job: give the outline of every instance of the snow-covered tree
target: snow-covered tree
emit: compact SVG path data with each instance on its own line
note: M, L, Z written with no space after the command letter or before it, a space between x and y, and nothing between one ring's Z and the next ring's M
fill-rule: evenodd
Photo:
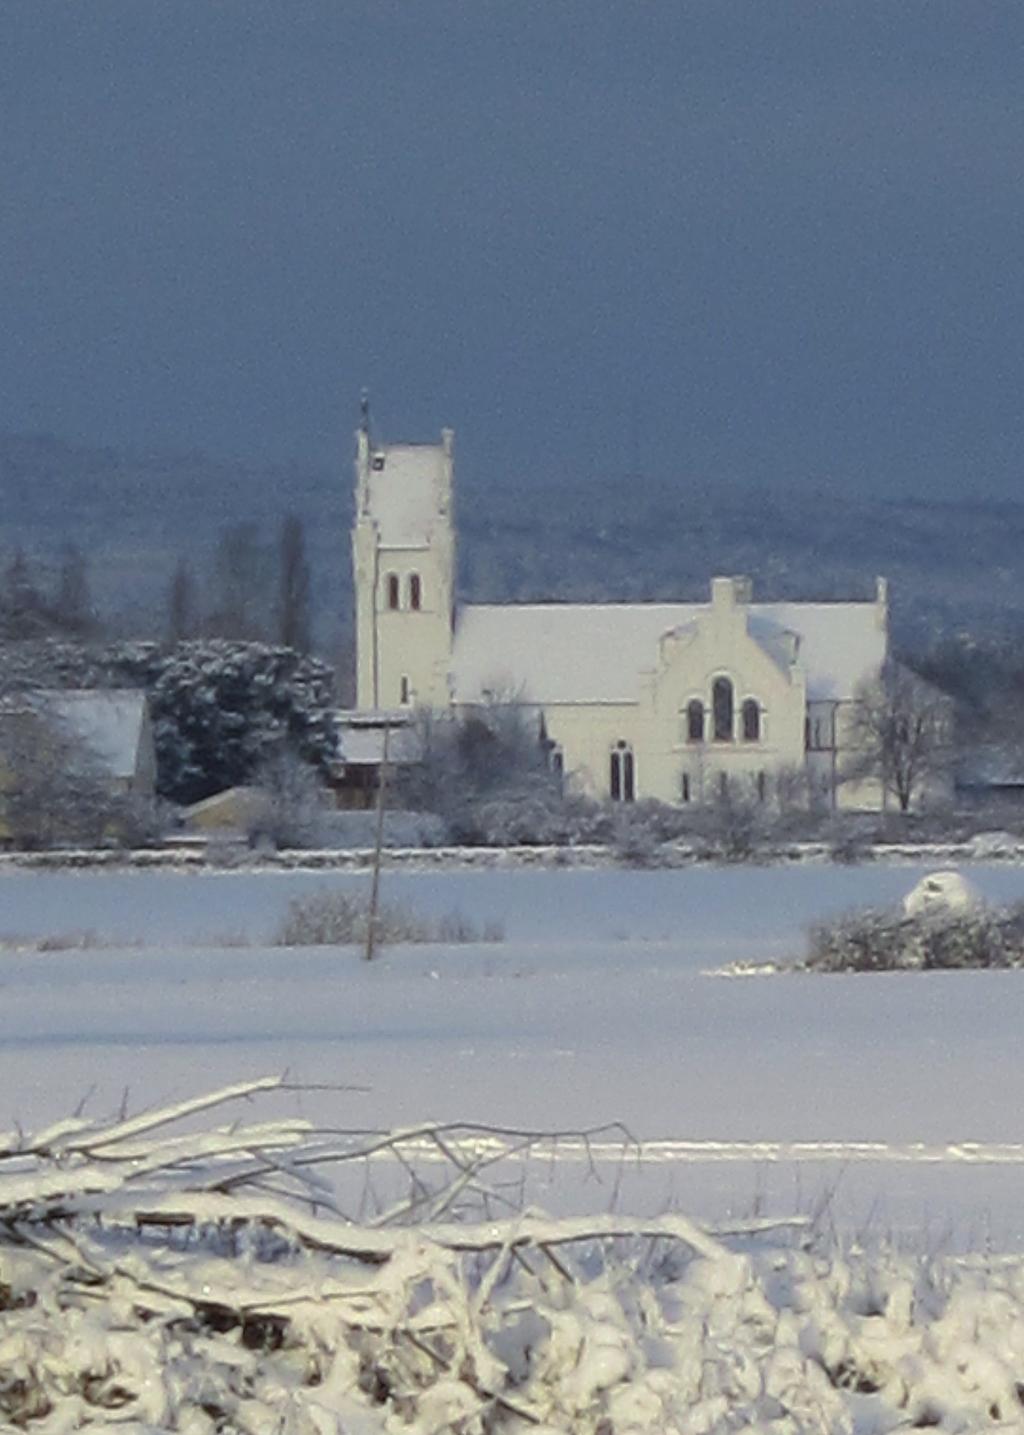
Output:
M333 676L326 664L286 648L224 640L207 640L180 644L164 658L150 690L160 792L176 801L195 801L227 787L250 782L261 764L286 749L313 767L323 771L335 751L336 741L332 716Z

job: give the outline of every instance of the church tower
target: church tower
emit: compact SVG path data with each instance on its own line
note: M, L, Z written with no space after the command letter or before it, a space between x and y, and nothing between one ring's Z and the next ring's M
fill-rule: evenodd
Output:
M389 709L419 705L441 708L448 705L452 643L455 545L452 513L453 431L443 429L440 445L382 444L371 438L366 418L357 433L355 515L352 538L356 622L357 706L361 709Z

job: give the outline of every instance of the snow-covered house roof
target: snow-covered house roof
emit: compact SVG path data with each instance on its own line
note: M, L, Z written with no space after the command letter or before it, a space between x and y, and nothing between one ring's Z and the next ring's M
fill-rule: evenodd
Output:
M52 717L71 738L82 743L103 772L113 779L133 779L149 759L142 746L148 739L147 702L145 694L137 690L67 690L39 692L32 695L32 705Z
M656 667L659 640L667 633L687 627L708 611L708 604L649 604L616 604L468 605L459 610L453 652L454 695L457 702L478 702L494 696L518 697L538 703L627 703L636 701L643 675ZM886 657L886 635L873 602L765 603L745 605L750 635L780 664L788 663L791 651L806 672L809 699L850 699L861 682L877 674Z

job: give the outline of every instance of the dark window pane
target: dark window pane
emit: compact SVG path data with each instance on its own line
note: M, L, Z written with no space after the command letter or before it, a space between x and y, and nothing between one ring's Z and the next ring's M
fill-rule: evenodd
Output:
M760 741L760 709L758 704L755 700L749 699L743 703L742 714L743 737L745 741Z
M719 678L714 681L712 692L713 707L714 737L716 741L731 741L733 736L733 684L726 678Z
M702 701L694 699L687 706L687 740L693 742L703 741L704 735L704 709Z

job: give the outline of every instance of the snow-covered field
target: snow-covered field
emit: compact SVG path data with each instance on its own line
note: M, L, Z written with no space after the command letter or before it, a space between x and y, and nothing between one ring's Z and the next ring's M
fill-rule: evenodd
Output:
M352 949L274 947L270 941L292 897L327 886L350 890L366 878L317 872L0 874L0 1124L13 1128L0 1154L0 1417L43 1435L117 1421L124 1430L317 1435L717 1435L870 1435L929 1424L951 1431L1022 1428L1024 1417L1024 1063L1020 1062L1024 973L1001 971L722 978L714 968L800 955L808 922L855 906L895 904L919 880L922 868L881 866L387 873L384 895L421 913L503 925L504 942L391 948L370 966ZM217 1116L220 1136L149 1120L107 1127L66 1121L33 1144L21 1135L74 1112L107 1117L285 1069L292 1087ZM433 1120L574 1132L618 1120L624 1127L522 1148L516 1136L464 1128L337 1164L330 1151L377 1147L376 1131ZM1003 903L1024 897L1024 869L976 865L968 874L985 898ZM307 1139L330 1177L313 1202L294 1189ZM408 1228L379 1212L409 1197L426 1219ZM749 1238L734 1229L796 1214L806 1223ZM40 951L39 941L89 932L92 946ZM506 1201L549 1211L551 1219L507 1215Z
M528 1173L532 1197L557 1209L660 1209L672 1203L698 1216L829 1203L830 1218L851 1230L864 1222L934 1240L1024 1247L1024 1213L1016 1200L1024 1170L1024 1066L1019 1057L1024 993L1019 974L990 972L721 980L703 973L728 961L784 958L799 953L808 921L852 906L896 902L924 870L904 865L863 867L691 868L673 872L545 871L387 874L386 895L428 915L457 911L479 924L501 921L507 940L482 946L394 948L370 968L350 950L283 950L266 944L292 896L316 887L358 885L365 877L302 873L5 873L0 879L0 931L8 941L90 929L107 946L66 952L5 951L0 958L0 1122L37 1124L65 1113L87 1096L92 1111L175 1098L240 1078L287 1069L297 1081L366 1088L303 1096L303 1111L335 1123L384 1127L432 1116L564 1129L619 1119L645 1144L639 1154L613 1142L599 1149L596 1170L566 1147L556 1167L537 1162ZM1009 901L1024 896L1024 870L977 864L969 877L990 900Z

